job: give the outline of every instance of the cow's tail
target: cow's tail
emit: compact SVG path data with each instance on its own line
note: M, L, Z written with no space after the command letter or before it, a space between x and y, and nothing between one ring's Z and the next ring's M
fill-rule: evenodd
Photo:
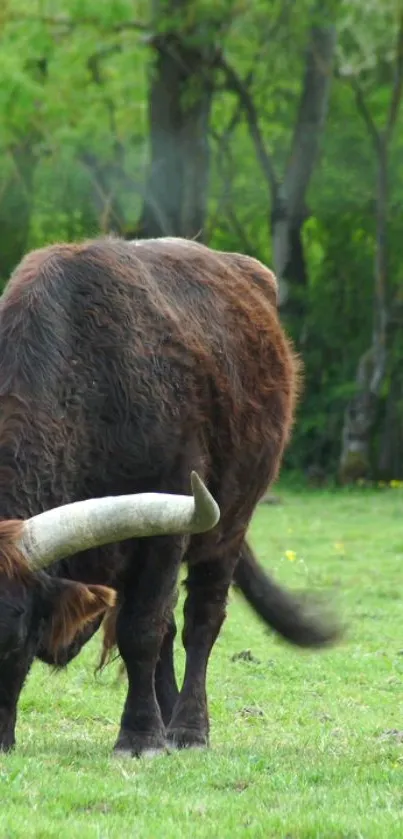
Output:
M320 615L318 609L318 603L309 597L298 598L279 586L258 563L249 545L244 540L234 575L234 583L241 591L245 598L262 620L289 642L300 647L321 647L329 645L337 641L343 632L340 625L332 615Z

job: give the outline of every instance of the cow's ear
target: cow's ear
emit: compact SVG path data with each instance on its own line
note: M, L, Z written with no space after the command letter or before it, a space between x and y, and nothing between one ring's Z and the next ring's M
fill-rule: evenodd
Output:
M88 585L64 579L52 578L47 583L45 596L48 621L46 632L46 646L49 652L56 658L59 650L70 645L78 633L84 629L87 624L102 615L106 615L116 602L116 592L111 588L99 585Z

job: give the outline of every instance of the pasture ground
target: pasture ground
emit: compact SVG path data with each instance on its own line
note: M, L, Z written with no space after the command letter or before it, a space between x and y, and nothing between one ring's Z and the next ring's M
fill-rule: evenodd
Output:
M66 672L54 675L44 666L36 663L21 698L16 753L0 758L0 838L81 839L235 839L242 836L257 839L396 839L403 836L403 633L402 610L403 572L402 489L300 492L279 487L283 506L259 507L249 534L260 559L278 580L292 588L332 587L349 625L349 635L340 647L324 653L303 653L269 636L239 595L232 594L227 622L212 656L208 679L213 740L210 752L182 753L141 761L110 758L124 698L125 684L116 682L117 664L112 664L97 679L93 673L100 645L96 638ZM179 668L183 665L182 649L178 647Z

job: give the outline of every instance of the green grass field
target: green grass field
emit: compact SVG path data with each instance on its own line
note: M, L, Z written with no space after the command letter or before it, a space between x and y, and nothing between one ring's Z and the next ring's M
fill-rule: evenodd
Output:
M0 837L51 837L76 839L228 839L246 837L285 839L359 839L395 839L403 836L403 630L402 611L403 569L402 493L400 489L302 493L280 489L284 505L258 508L249 534L260 559L279 581L291 588L330 587L350 628L342 646L324 653L300 652L269 636L239 595L232 595L226 624L213 653L209 671L211 749L207 752L185 752L149 759L134 760L110 757L124 700L125 684L117 681L118 665L113 663L97 678L93 673L100 646L97 638L67 670L54 676L45 666L36 663L21 698L16 752L0 758ZM178 643L178 666L182 671L183 655Z

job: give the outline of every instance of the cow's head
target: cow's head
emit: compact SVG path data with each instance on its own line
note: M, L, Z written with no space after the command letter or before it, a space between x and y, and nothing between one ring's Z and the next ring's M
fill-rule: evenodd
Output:
M85 550L131 538L168 534L200 533L214 527L219 518L218 506L196 473L191 473L193 496L154 493L91 499L52 509L25 521L13 520L0 522L0 747L10 747L10 713L15 714L14 706L23 681L40 644L46 649L53 660L57 660L58 651L65 650L88 624L97 620L115 605L116 594L113 589L99 585L86 585L47 573L54 562Z
M7 521L0 522L0 661L22 653L27 648L34 650L40 638L46 646L50 657L56 662L58 650L71 644L75 637L86 625L105 613L115 604L116 594L112 588L99 585L89 585L50 575L44 570L46 563L40 565L31 559L28 551L22 548L34 518L27 522Z

